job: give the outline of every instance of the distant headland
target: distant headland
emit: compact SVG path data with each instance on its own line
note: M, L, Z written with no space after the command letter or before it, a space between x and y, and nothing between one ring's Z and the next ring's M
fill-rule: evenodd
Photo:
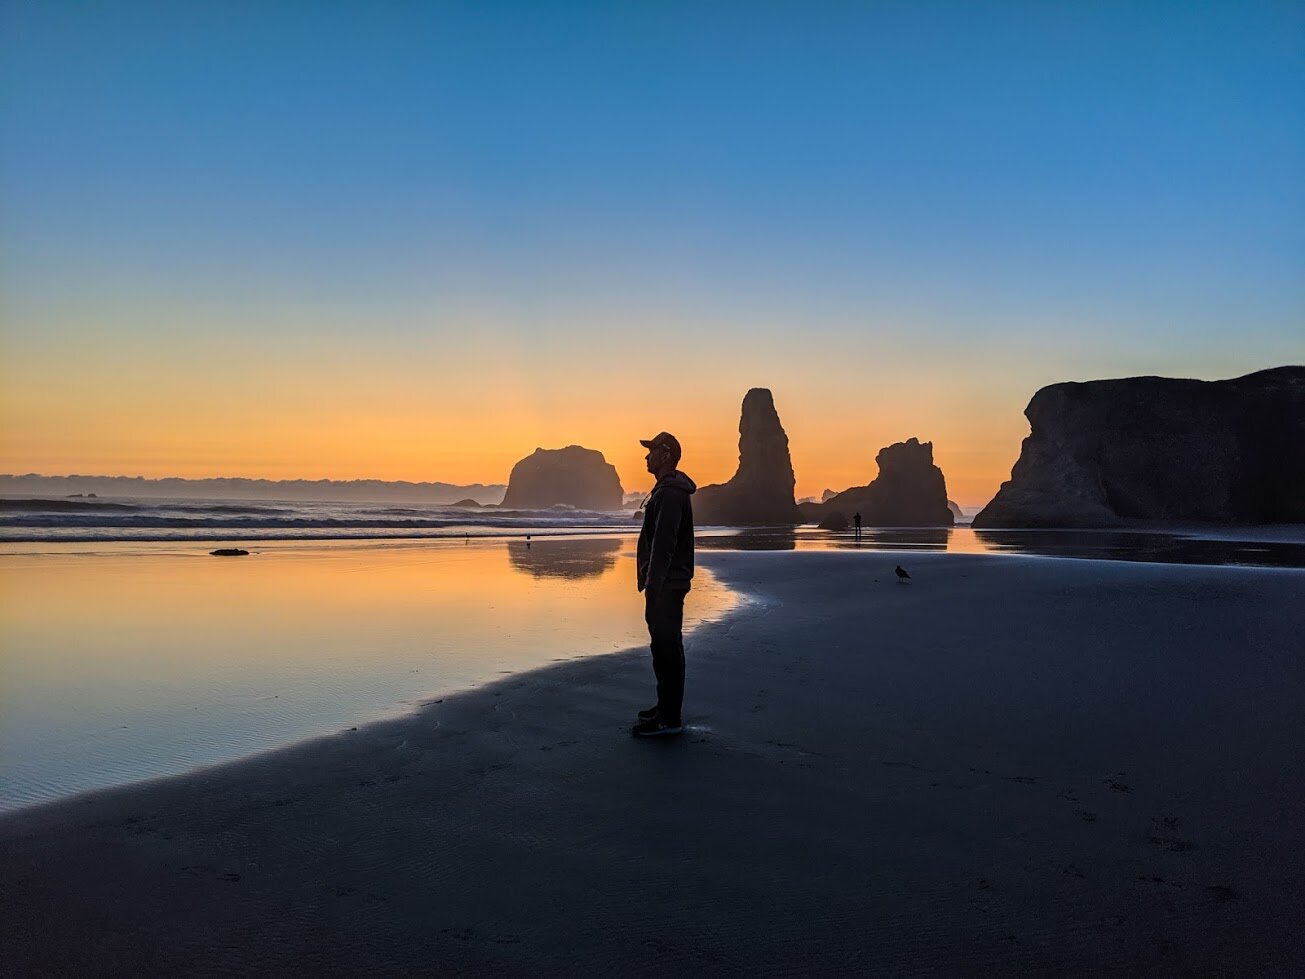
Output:
M389 481L373 479L345 480L275 480L234 477L196 479L82 475L50 476L30 473L21 475L0 474L0 495L71 496L90 495L171 498L268 499L337 502L395 502L441 504L463 503L469 499L481 505L501 503L506 489L504 484L479 484L461 485L438 482Z

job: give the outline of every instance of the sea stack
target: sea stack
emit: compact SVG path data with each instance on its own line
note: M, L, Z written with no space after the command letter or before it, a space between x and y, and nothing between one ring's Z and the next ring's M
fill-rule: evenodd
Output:
M541 509L559 505L588 510L620 510L624 493L616 469L606 461L601 452L575 445L559 449L538 449L513 467L501 507L507 509Z
M869 485L851 488L832 497L821 506L822 527L829 514L836 512L849 519L859 511L864 526L909 527L951 527L955 517L948 504L944 474L934 463L931 441L922 443L914 438L884 447L875 458L879 473Z
M1031 429L1010 477L991 502L974 519L974 527L1091 527L1170 522L1305 523L1305 366L1287 366L1220 381L1143 377L1053 384L1036 392L1025 411Z
M736 473L728 482L699 488L693 502L695 522L700 525L795 525L801 521L794 498L795 479L789 451L788 438L780 422L771 392L764 388L755 388L748 391L743 401L739 431L739 465Z

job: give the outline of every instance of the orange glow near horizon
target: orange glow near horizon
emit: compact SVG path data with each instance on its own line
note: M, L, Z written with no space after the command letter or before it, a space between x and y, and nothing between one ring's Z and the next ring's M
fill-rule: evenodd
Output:
M981 507L1008 476L1028 427L1021 413L1032 386L1002 385L978 372L939 374L927 383L884 360L874 373L849 364L829 363L796 343L760 342L745 355L731 354L706 340L667 384L653 377L626 352L526 351L495 340L489 329L474 332L453 352L429 342L401 350L362 346L346 337L318 338L301 350L287 338L179 338L170 349L101 335L85 338L71 360L57 340L11 352L10 369L0 367L0 472L191 478L352 479L506 483L513 464L536 449L578 444L599 450L616 469L627 493L650 487L639 440L662 430L674 431L686 449L682 468L701 485L728 480L737 467L739 414L743 396L751 386L770 386L790 442L798 499L869 482L878 473L873 458L883 446L912 437L931 442L952 498L965 507ZM18 358L28 369L11 370Z
M0 436L0 472L160 477L442 481L455 484L506 483L513 464L536 449L578 444L601 451L616 468L626 492L642 491L651 485L639 440L664 429L675 432L686 449L681 467L702 486L732 477L738 462L738 404L721 397L711 408L692 412L684 405L668 405L665 410L618 405L600 415L568 409L545 419L516 407L486 411L477 427L458 414L429 412L397 417L338 408L311 419L297 413L258 415L253 411L178 411L152 427L123 411L78 423L72 408ZM869 482L878 472L873 459L882 446L914 436L934 443L935 461L946 475L949 497L966 506L982 506L1008 476L1028 426L1020 416L995 438L968 425L869 423L823 418L813 411L786 411L782 391L776 399L790 442L798 499Z

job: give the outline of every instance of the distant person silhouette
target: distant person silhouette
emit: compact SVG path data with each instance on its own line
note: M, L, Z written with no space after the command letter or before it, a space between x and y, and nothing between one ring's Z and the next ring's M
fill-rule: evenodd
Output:
M862 522L862 517L858 510L854 515L855 540L861 540Z
M695 482L676 468L681 458L681 447L675 437L663 431L650 440L639 440L648 450L646 458L647 469L657 480L643 510L643 520L637 547L637 588L645 594L645 614L657 687L657 704L639 713L639 723L632 728L632 735L642 738L682 734L682 709L685 669L682 627L684 600L691 586L694 569L694 531L691 496L696 490Z

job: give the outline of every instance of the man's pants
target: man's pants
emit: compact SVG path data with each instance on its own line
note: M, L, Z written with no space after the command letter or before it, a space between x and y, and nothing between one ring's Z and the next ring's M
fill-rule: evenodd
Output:
M645 619L649 628L653 666L657 682L658 707L662 721L677 723L681 720L685 673L685 664L682 631L683 610L687 589L663 588L656 592L645 591Z

